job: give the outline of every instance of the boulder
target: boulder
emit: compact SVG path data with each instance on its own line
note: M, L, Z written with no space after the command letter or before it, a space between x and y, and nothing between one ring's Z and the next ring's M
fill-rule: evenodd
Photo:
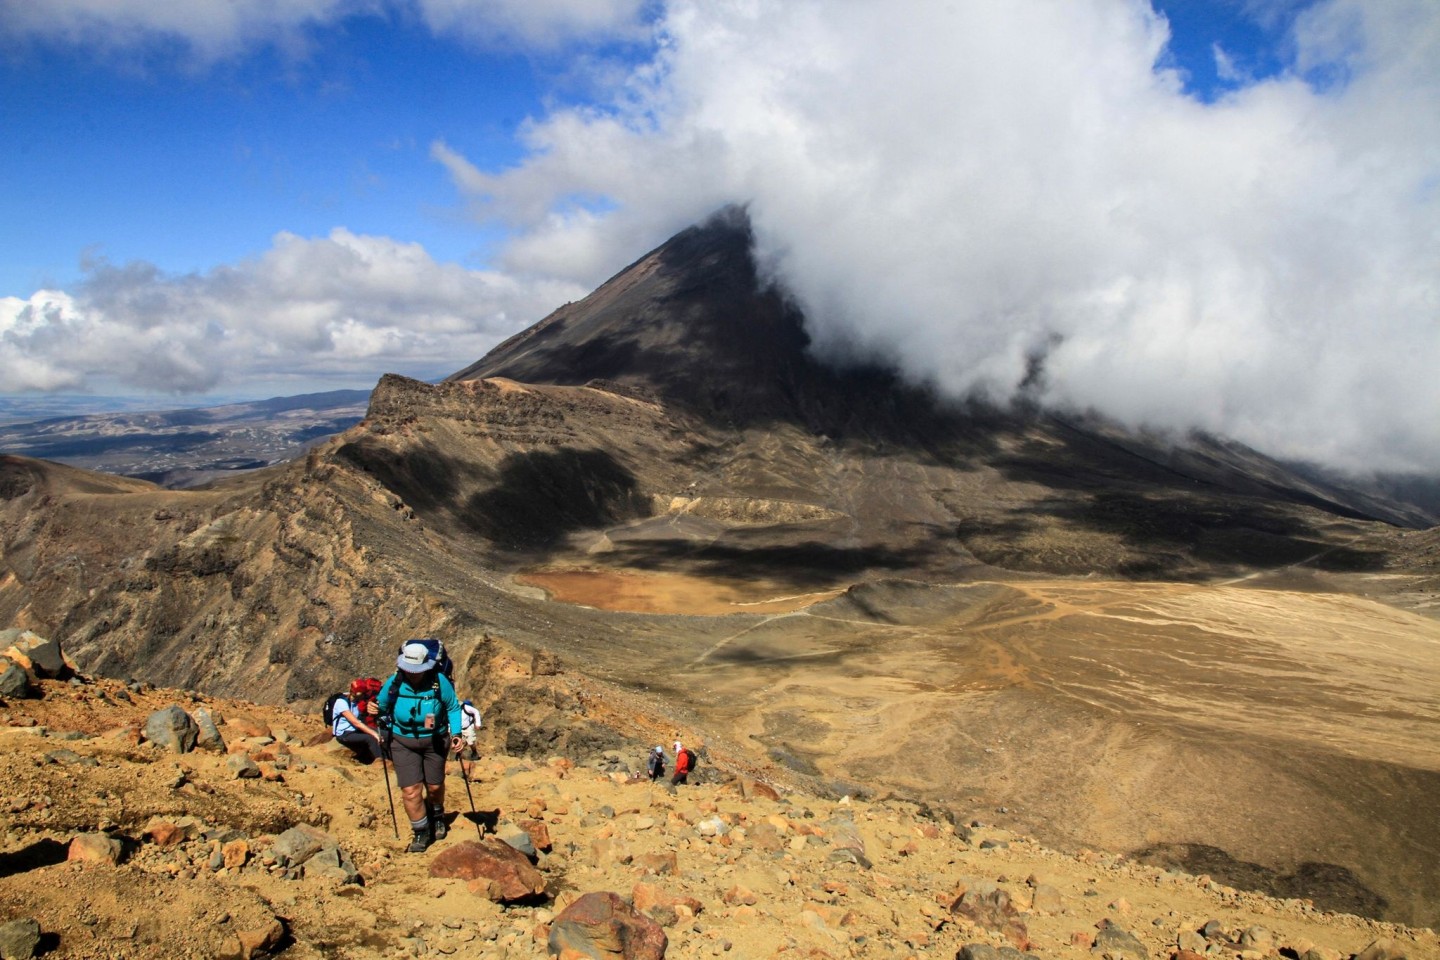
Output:
M543 821L536 819L525 819L519 821L517 826L529 836L533 848L540 851L549 852L552 848L552 843L547 824Z
M32 697L34 693L29 676L24 669L8 659L0 658L0 698L9 699L24 699Z
M641 881L635 884L632 891L632 902L635 909L655 917L657 910L668 911L674 916L696 916L704 909L701 901L692 897L671 894L656 884Z
M40 944L41 928L36 920L29 918L0 923L0 960L29 960L36 955Z
M511 823L500 824L495 833L496 837L518 851L533 862L537 856L537 850L530 833L518 825Z
M1052 885L1041 883L1034 888L1031 910L1036 913L1054 915L1064 912L1064 904L1062 896L1057 888Z
M599 960L663 960L669 941L658 923L638 912L617 894L609 892L592 892L582 896L560 913L551 924L546 948L551 956L571 955Z
M271 955L273 951L283 943L285 938L285 927L279 919L272 919L269 923L259 927L237 931L237 934L226 939L217 953L220 960L250 960Z
M951 912L985 929L1000 933L1018 949L1024 950L1029 945L1028 928L1018 917L1018 913L1007 892L998 888L988 889L978 883L975 888L967 890L951 908Z
M250 757L242 753L231 754L227 759L226 765L231 771L234 779L259 779L262 775L262 769Z
M742 796L747 799L761 799L779 802L780 794L776 789L765 783L760 781L745 778L740 780L740 791Z
M217 852L221 856L221 866L234 870L244 866L250 855L249 843L246 839L240 838L223 844Z
M199 733L199 728L192 717L176 704L153 712L147 719L142 732L146 739L176 753L187 753L194 749Z
M123 854L122 842L104 833L88 833L75 836L68 847L66 861L80 861L119 864Z
M1401 945L1390 939L1382 938L1374 941L1356 955L1355 960L1403 960L1406 956L1405 950Z
M328 834L316 828L306 825L301 825L289 829L280 834L266 852L266 856L273 857L275 861L283 866L298 866L325 849L333 848L338 849L338 842Z
M1114 960L1149 960L1148 950L1134 935L1115 924L1107 918L1101 921L1091 953Z
M327 846L318 851L304 863L304 874L307 879L327 879L334 880L342 884L359 883L361 879L357 868L344 854L338 846Z
M208 709L202 707L196 710L195 719L198 729L196 744L199 748L223 754L226 750L226 744L215 720Z
M0 633L0 655L9 659L41 678L64 679L74 672L75 666L63 653L58 641L41 637L31 631L10 629Z
M1033 954L1023 953L1013 947L1007 946L996 947L982 942L968 943L957 952L956 960L1023 960L1023 958L1034 958Z
M481 841L464 841L444 851L432 860L429 872L434 877L470 880L470 890L497 902L512 902L542 895L545 890L545 879L524 855L508 844L493 837L488 837Z

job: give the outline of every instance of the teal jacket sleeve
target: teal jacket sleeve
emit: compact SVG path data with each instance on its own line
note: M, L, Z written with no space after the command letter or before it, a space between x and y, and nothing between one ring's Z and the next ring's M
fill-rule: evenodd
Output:
M398 674L392 673L382 685L376 701L380 713L387 716L393 713L397 692L392 689L394 684L398 682L397 678Z
M442 708L448 717L450 736L461 736L463 721L460 702L450 681L442 673L439 677L439 689Z

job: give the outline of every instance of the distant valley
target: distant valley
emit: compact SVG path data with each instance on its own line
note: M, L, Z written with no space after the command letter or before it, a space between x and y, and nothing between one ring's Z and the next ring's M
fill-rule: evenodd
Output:
M369 391L343 390L164 412L118 411L0 423L0 453L18 454L103 472L146 479L166 487L184 487L291 459L318 440L345 430L363 418ZM11 404L10 414L27 408Z

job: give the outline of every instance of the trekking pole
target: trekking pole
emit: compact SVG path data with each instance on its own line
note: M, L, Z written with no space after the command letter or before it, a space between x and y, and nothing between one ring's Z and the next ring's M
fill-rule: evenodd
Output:
M387 762L388 745L382 744L381 754L382 766L387 795L387 799L392 819L392 827L396 841L400 839L398 828L398 820L395 809L391 788Z
M483 841L483 832L480 825L477 811L475 806L463 754L457 757L461 767L462 779L465 785L470 808L472 813L472 821L476 827L477 831L477 838Z

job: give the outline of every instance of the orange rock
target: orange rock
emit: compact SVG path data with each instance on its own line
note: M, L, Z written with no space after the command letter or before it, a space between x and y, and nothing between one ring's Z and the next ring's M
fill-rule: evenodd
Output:
M532 845L539 851L549 851L552 847L552 841L546 824L538 819L520 820L517 824L530 838Z
M120 841L101 833L79 834L71 840L67 853L67 860L116 864L121 860L122 846Z
M225 867L231 869L237 869L244 866L249 856L249 846L247 841L243 839L236 839L222 846L221 851Z
M655 883L637 882L632 890L632 900L636 910L646 913L657 908L667 908L675 910L679 913L683 910L692 916L702 912L703 906L700 901L692 897L685 897L673 895Z
M665 851L646 853L636 857L632 863L644 874L664 874L673 875L678 872L678 858L674 849Z
M161 821L150 826L147 832L156 845L162 847L168 847L179 843L185 839L184 831L173 823L166 821Z
M235 714L227 718L226 726L236 728L244 737L273 737L270 727L266 724L243 714Z
M745 886L737 884L724 893L723 899L726 904L733 905L747 905L752 906L759 902L756 894Z

